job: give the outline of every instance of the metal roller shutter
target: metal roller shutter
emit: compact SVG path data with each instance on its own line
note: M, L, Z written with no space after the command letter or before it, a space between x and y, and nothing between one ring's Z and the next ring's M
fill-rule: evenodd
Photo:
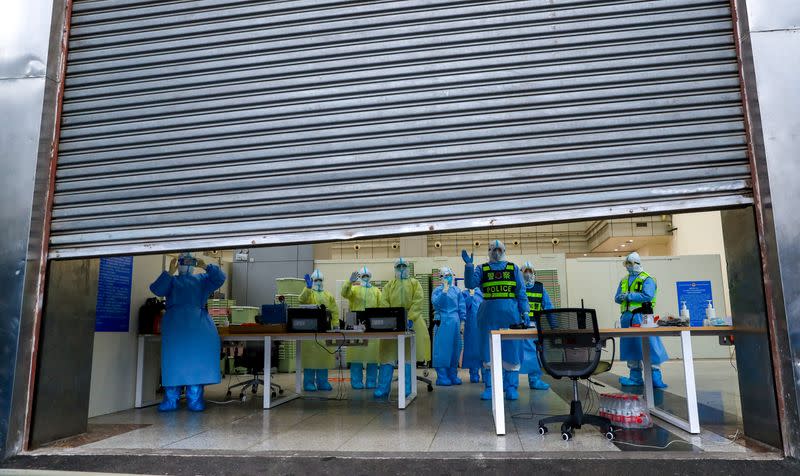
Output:
M72 23L51 235L51 258L206 247L219 248L523 224L614 215L731 206L752 203L736 55L729 0L550 0L486 2L408 0L391 2L199 0L195 1L75 0Z

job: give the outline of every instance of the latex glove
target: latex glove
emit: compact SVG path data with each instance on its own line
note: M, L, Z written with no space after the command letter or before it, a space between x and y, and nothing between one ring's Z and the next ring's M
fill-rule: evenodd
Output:
M359 273L356 271L354 271L350 276L350 281L351 283L355 283L359 278Z
M311 276L309 274L305 274L304 277L305 282L308 289L311 289L313 284Z
M469 253L468 254L466 250L462 250L462 254L461 254L463 261L467 264L473 264L474 260L473 254Z
M176 274L178 270L178 262L177 258L172 258L169 265L169 274L172 275Z
M205 261L201 259L197 259L197 267L204 269L206 269L206 265Z
M628 293L622 293L621 296L623 300L623 301L628 299Z
M412 320L408 320L407 323L407 330L413 330L413 326L414 324Z

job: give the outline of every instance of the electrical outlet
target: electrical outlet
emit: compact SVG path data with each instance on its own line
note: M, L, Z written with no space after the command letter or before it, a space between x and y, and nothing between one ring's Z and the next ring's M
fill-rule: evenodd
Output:
M724 346L733 346L734 344L734 337L731 335L720 335L719 338L719 345Z

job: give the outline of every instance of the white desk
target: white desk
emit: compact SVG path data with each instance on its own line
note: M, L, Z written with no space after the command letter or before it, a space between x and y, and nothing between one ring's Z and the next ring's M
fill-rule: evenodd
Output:
M692 327L624 328L599 329L600 338L613 337L641 337L643 344L643 375L646 401L651 414L664 420L692 434L700 434L700 429L692 348L691 335L724 335L734 333L734 328L730 326L718 327ZM688 421L655 407L654 403L649 340L649 336L676 336L681 338L682 352L687 398ZM502 340L523 340L537 337L536 329L504 329L491 331L490 349L491 354L492 402L493 415L497 435L505 435L505 411L502 384L502 363L501 346Z
M225 341L264 341L264 388L263 409L269 409L300 397L302 393L302 378L301 345L295 345L295 393L273 399L270 390L271 374L270 370L272 366L270 352L272 341L293 341L297 342L306 340L332 341L337 345L347 340L364 339L387 340L396 339L398 344L398 409L404 409L417 397L417 382L413 371L411 375L411 393L407 398L404 390L406 377L404 369L407 363L412 364L412 368L416 368L416 344L413 332L386 332L356 333L346 331L342 333L293 333L271 334L220 334L221 339ZM138 344L136 392L136 408L152 403L142 401L145 344L148 339L160 339L160 335L140 335ZM405 340L410 341L410 355L406 355ZM414 356L410 362L410 356Z

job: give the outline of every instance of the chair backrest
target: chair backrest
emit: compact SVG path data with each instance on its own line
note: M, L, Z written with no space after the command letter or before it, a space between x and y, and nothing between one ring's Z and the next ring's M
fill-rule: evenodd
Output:
M602 348L595 310L579 308L563 308L538 311L534 316L538 332L538 342L537 351L543 367L547 373L554 377L587 378L595 371L600 360Z

